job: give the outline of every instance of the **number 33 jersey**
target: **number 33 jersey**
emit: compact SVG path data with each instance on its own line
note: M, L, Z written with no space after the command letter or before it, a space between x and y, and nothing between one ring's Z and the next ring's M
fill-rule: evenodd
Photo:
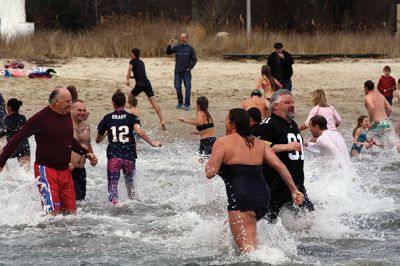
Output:
M108 138L107 157L108 159L115 158L120 158L129 160L133 160L137 158L136 149L136 144L134 138L134 125L140 123L139 119L133 114L127 112L123 110L118 109L111 113L106 115L99 124L97 128L99 135L104 135L106 131Z
M284 119L274 114L273 113L270 117L263 120L260 125L262 129L262 135L257 136L269 143L271 147L278 144L287 144L291 142L299 142L301 146L301 151L285 151L277 153L276 154L281 161L285 164L293 178L294 183L301 189L304 185L304 173L303 169L304 165L303 140L297 125L295 121L288 122ZM270 188L273 189L277 186L285 185L283 181L275 170L267 166L264 170L264 175Z

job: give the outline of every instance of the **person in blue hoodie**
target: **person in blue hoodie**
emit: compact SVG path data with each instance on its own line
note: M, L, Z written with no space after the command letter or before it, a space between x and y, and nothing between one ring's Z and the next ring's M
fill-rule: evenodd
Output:
M194 48L187 43L188 39L188 33L181 33L179 39L179 44L174 46L175 40L171 39L166 49L166 54L175 54L176 62L175 66L174 79L174 85L176 90L178 101L176 108L179 109L184 107L186 111L190 110L191 84L191 71L194 67L197 61L197 60ZM183 101L182 88L182 80L185 87L185 101Z

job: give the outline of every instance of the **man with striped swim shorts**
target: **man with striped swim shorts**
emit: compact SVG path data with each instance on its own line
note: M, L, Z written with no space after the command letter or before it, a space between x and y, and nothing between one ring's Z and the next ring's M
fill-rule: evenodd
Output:
M2 170L7 160L20 142L29 137L35 135L36 145L36 159L34 167L35 178L37 179L43 207L47 213L54 215L61 213L66 214L75 213L76 209L75 191L71 173L68 166L71 158L71 152L73 151L87 158L91 161L98 161L94 153L90 153L73 138L73 129L71 116L69 112L72 102L71 95L67 89L60 87L56 87L49 96L49 105L30 118L27 122L4 147L3 152L0 156L0 171Z

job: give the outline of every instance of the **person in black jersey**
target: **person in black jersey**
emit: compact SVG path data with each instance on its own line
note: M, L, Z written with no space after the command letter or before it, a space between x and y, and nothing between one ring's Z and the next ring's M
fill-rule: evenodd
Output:
M199 153L202 155L207 156L211 155L212 147L216 139L215 136L215 131L213 121L211 116L208 111L208 107L209 103L207 97L202 96L197 98L196 105L197 103L196 119L187 119L183 117L178 117L177 119L182 122L192 125L196 126L196 128L200 137L200 144ZM193 132L191 133L196 134L197 132Z
M288 170L285 166L277 157L270 147L260 140L251 135L250 129L249 116L245 110L238 108L229 111L225 121L227 135L218 139L214 144L211 156L205 167L205 171L207 178L212 178L217 174L221 176L225 183L228 200L228 215L230 228L236 244L239 250L246 253L252 251L256 248L256 233L257 221L267 213L269 200L270 196L266 182L262 175L262 163L266 163L281 175L284 181L290 189L293 200L298 204L302 204L303 200L303 196L297 189Z
M4 120L4 130L0 133L0 137L6 136L8 142L15 134L26 122L26 117L20 114L19 110L23 102L15 98L10 98L7 103L7 110L8 114ZM30 146L27 138L21 142L16 150L12 154L9 158L17 158L20 165L29 170L30 164Z
M137 48L133 48L132 51L127 74L127 80L126 85L130 88L130 79L132 78L131 73L133 73L133 77L136 83L134 88L131 90L132 95L136 97L138 95L142 92L146 94L148 98L150 103L156 112L159 118L162 130L166 130L165 122L160 108L156 101L153 90L151 84L146 75L145 67L144 63L140 58L140 50Z
M303 193L304 197L304 202L300 207L309 211L313 211L314 207L307 195L304 185L304 164L303 139L296 123L293 119L294 117L294 102L290 91L281 89L277 91L271 96L270 109L272 113L270 117L265 119L261 123L261 129L258 133L258 137L270 144L273 150L281 161L286 165L299 191ZM268 165L263 165L263 173L271 193L271 201L269 207L268 220L274 224L281 209L284 205L292 204L291 193L286 184L282 181L277 172Z
M121 169L124 174L128 197L130 199L135 199L134 180L136 169L136 160L137 156L136 149L136 145L133 132L135 131L141 138L153 147L160 147L161 143L158 141L152 141L145 132L141 129L139 120L136 115L126 112L124 108L126 102L126 98L124 94L121 90L117 90L112 97L112 102L114 107L114 111L106 115L101 121L98 126L98 133L96 139L96 143L100 143L106 135L108 136L107 157L108 160L107 167L108 187L109 201L114 205L118 204L119 200L118 193L118 185Z

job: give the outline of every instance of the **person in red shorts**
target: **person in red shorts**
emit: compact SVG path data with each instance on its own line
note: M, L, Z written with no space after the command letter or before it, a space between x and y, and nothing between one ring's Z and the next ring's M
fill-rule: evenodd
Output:
M29 137L35 134L36 146L36 159L34 167L35 178L37 179L43 207L47 213L54 215L61 213L66 214L76 213L76 203L74 186L70 171L68 166L71 158L71 152L73 151L89 159L90 161L97 162L96 156L92 153L90 153L73 138L73 126L71 116L69 112L72 102L70 93L67 89L60 87L56 87L49 96L49 105L31 117L21 129L10 140L4 148L3 152L0 156L0 170L1 172L7 160L20 142Z

